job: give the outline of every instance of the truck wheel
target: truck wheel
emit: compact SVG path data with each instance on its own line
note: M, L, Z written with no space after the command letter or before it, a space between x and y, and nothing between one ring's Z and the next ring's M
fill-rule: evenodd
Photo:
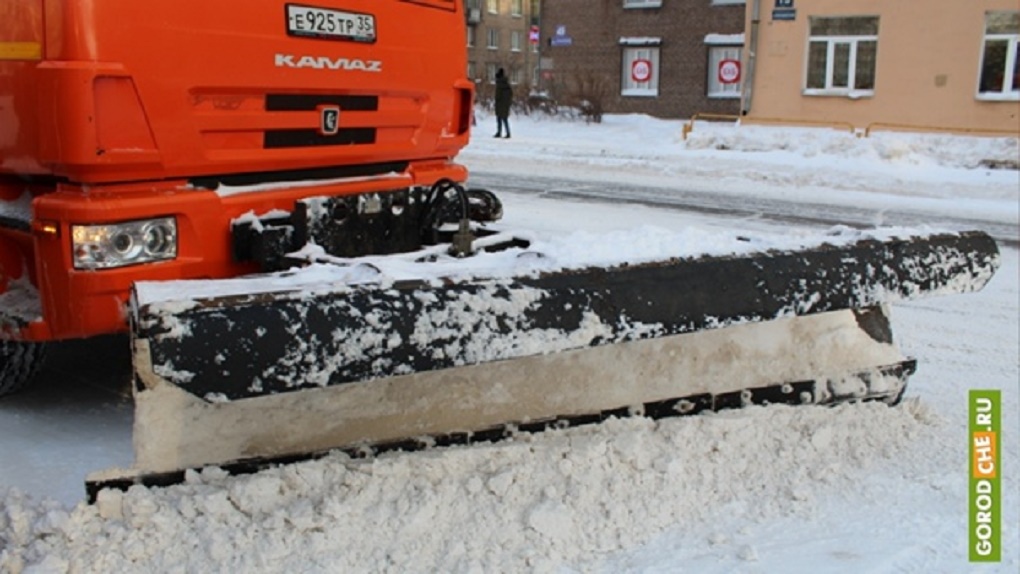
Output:
M35 375L42 365L46 347L44 343L13 341L0 341L0 397L16 392L25 386Z

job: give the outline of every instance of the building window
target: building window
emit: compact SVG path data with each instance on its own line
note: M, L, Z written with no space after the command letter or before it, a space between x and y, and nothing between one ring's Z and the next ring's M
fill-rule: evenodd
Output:
M471 48L475 46L475 40L476 33L474 27L469 26L466 27L467 47Z
M1020 12L990 12L986 14L983 50L979 83L979 99L997 99L1016 100L1020 99L1020 29Z
M511 5L511 15L517 17L521 17L523 14L523 0L512 0Z
M497 50L499 47L499 30L495 28L487 28L487 48L493 50Z
M658 96L659 68L659 47L642 46L640 47L623 47L623 66L621 80L622 89L621 96Z
M516 52L520 52L522 47L522 32L514 30L516 31L511 31L511 51Z
M487 0L487 11L492 14L498 14L499 10L499 0Z
M475 81L477 80L476 75L476 63L470 60L467 64L467 76L469 80Z
M714 6L731 5L744 5L746 2L746 0L711 0L711 4Z
M811 18L805 95L833 95L866 96L874 93L879 19L875 17L843 17L839 18Z
M663 0L623 0L623 8L656 8L661 6Z
M741 46L709 46L708 53L708 60L707 95L711 98L739 98L741 94Z
M487 79L489 83L495 83L498 67L496 63L486 63L486 73Z
M508 75L509 82L514 85L520 84L522 75L519 68L513 67L510 71Z

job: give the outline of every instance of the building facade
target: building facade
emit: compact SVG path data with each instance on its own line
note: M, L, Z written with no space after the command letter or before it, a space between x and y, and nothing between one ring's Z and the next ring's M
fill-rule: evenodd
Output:
M484 102L491 98L497 70L503 68L515 90L519 94L527 94L534 84L539 57L537 35L540 0L464 0L467 31L468 78L475 80L478 100Z
M1016 0L928 0L922 3L881 0L748 0L746 10L745 80L742 109L748 120L767 119L848 123L860 129L902 126L930 130L1020 132L1020 8Z
M541 59L537 87L558 100L570 103L598 101L604 113L643 113L666 118L685 118L697 113L738 113L741 91L745 0L544 0L541 14Z

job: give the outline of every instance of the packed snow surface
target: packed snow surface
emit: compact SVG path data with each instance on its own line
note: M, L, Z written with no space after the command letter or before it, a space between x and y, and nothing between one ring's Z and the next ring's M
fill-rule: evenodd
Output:
M228 477L216 468L189 474L187 482L173 488L104 493L94 506L80 501L85 473L125 459L123 435L94 431L77 412L61 419L72 431L107 442L84 444L34 423L36 412L0 410L0 564L1 573L126 572L778 572L1015 572L1018 568L1018 394L1020 331L1017 250L1006 246L1000 270L984 291L893 306L891 319L902 349L920 363L902 406L764 407L655 422L637 418L519 438L508 442L355 460L339 455L242 477ZM485 138L488 118L480 112L477 137L461 158L472 169L505 175L540 173L569 180L688 183L733 198L772 194L803 201L874 207L878 223L883 209L907 205L936 215L964 213L978 220L1017 225L1020 190L1018 172L981 166L1018 157L1017 139L891 134L862 138L832 130L697 126L688 141L681 140L681 123L638 116L608 116L602 125L556 119L512 117L514 140ZM662 233L687 236L692 251L712 250L712 241L740 233L773 243L798 242L830 231L621 205L555 201L536 195L505 195L507 229L527 229L540 242L587 233L590 242L572 245L583 255L604 237L654 239ZM967 563L967 391L978 387L1002 390L1002 563L982 566ZM48 464L7 464L30 457L47 457Z

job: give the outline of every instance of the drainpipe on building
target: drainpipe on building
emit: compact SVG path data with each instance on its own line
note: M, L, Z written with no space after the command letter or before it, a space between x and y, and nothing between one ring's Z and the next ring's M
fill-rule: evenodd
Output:
M744 90L742 101L741 115L746 115L750 112L753 96L753 86L755 74L756 53L758 48L758 32L760 20L760 8L761 0L753 0L752 9L747 71L743 86Z

